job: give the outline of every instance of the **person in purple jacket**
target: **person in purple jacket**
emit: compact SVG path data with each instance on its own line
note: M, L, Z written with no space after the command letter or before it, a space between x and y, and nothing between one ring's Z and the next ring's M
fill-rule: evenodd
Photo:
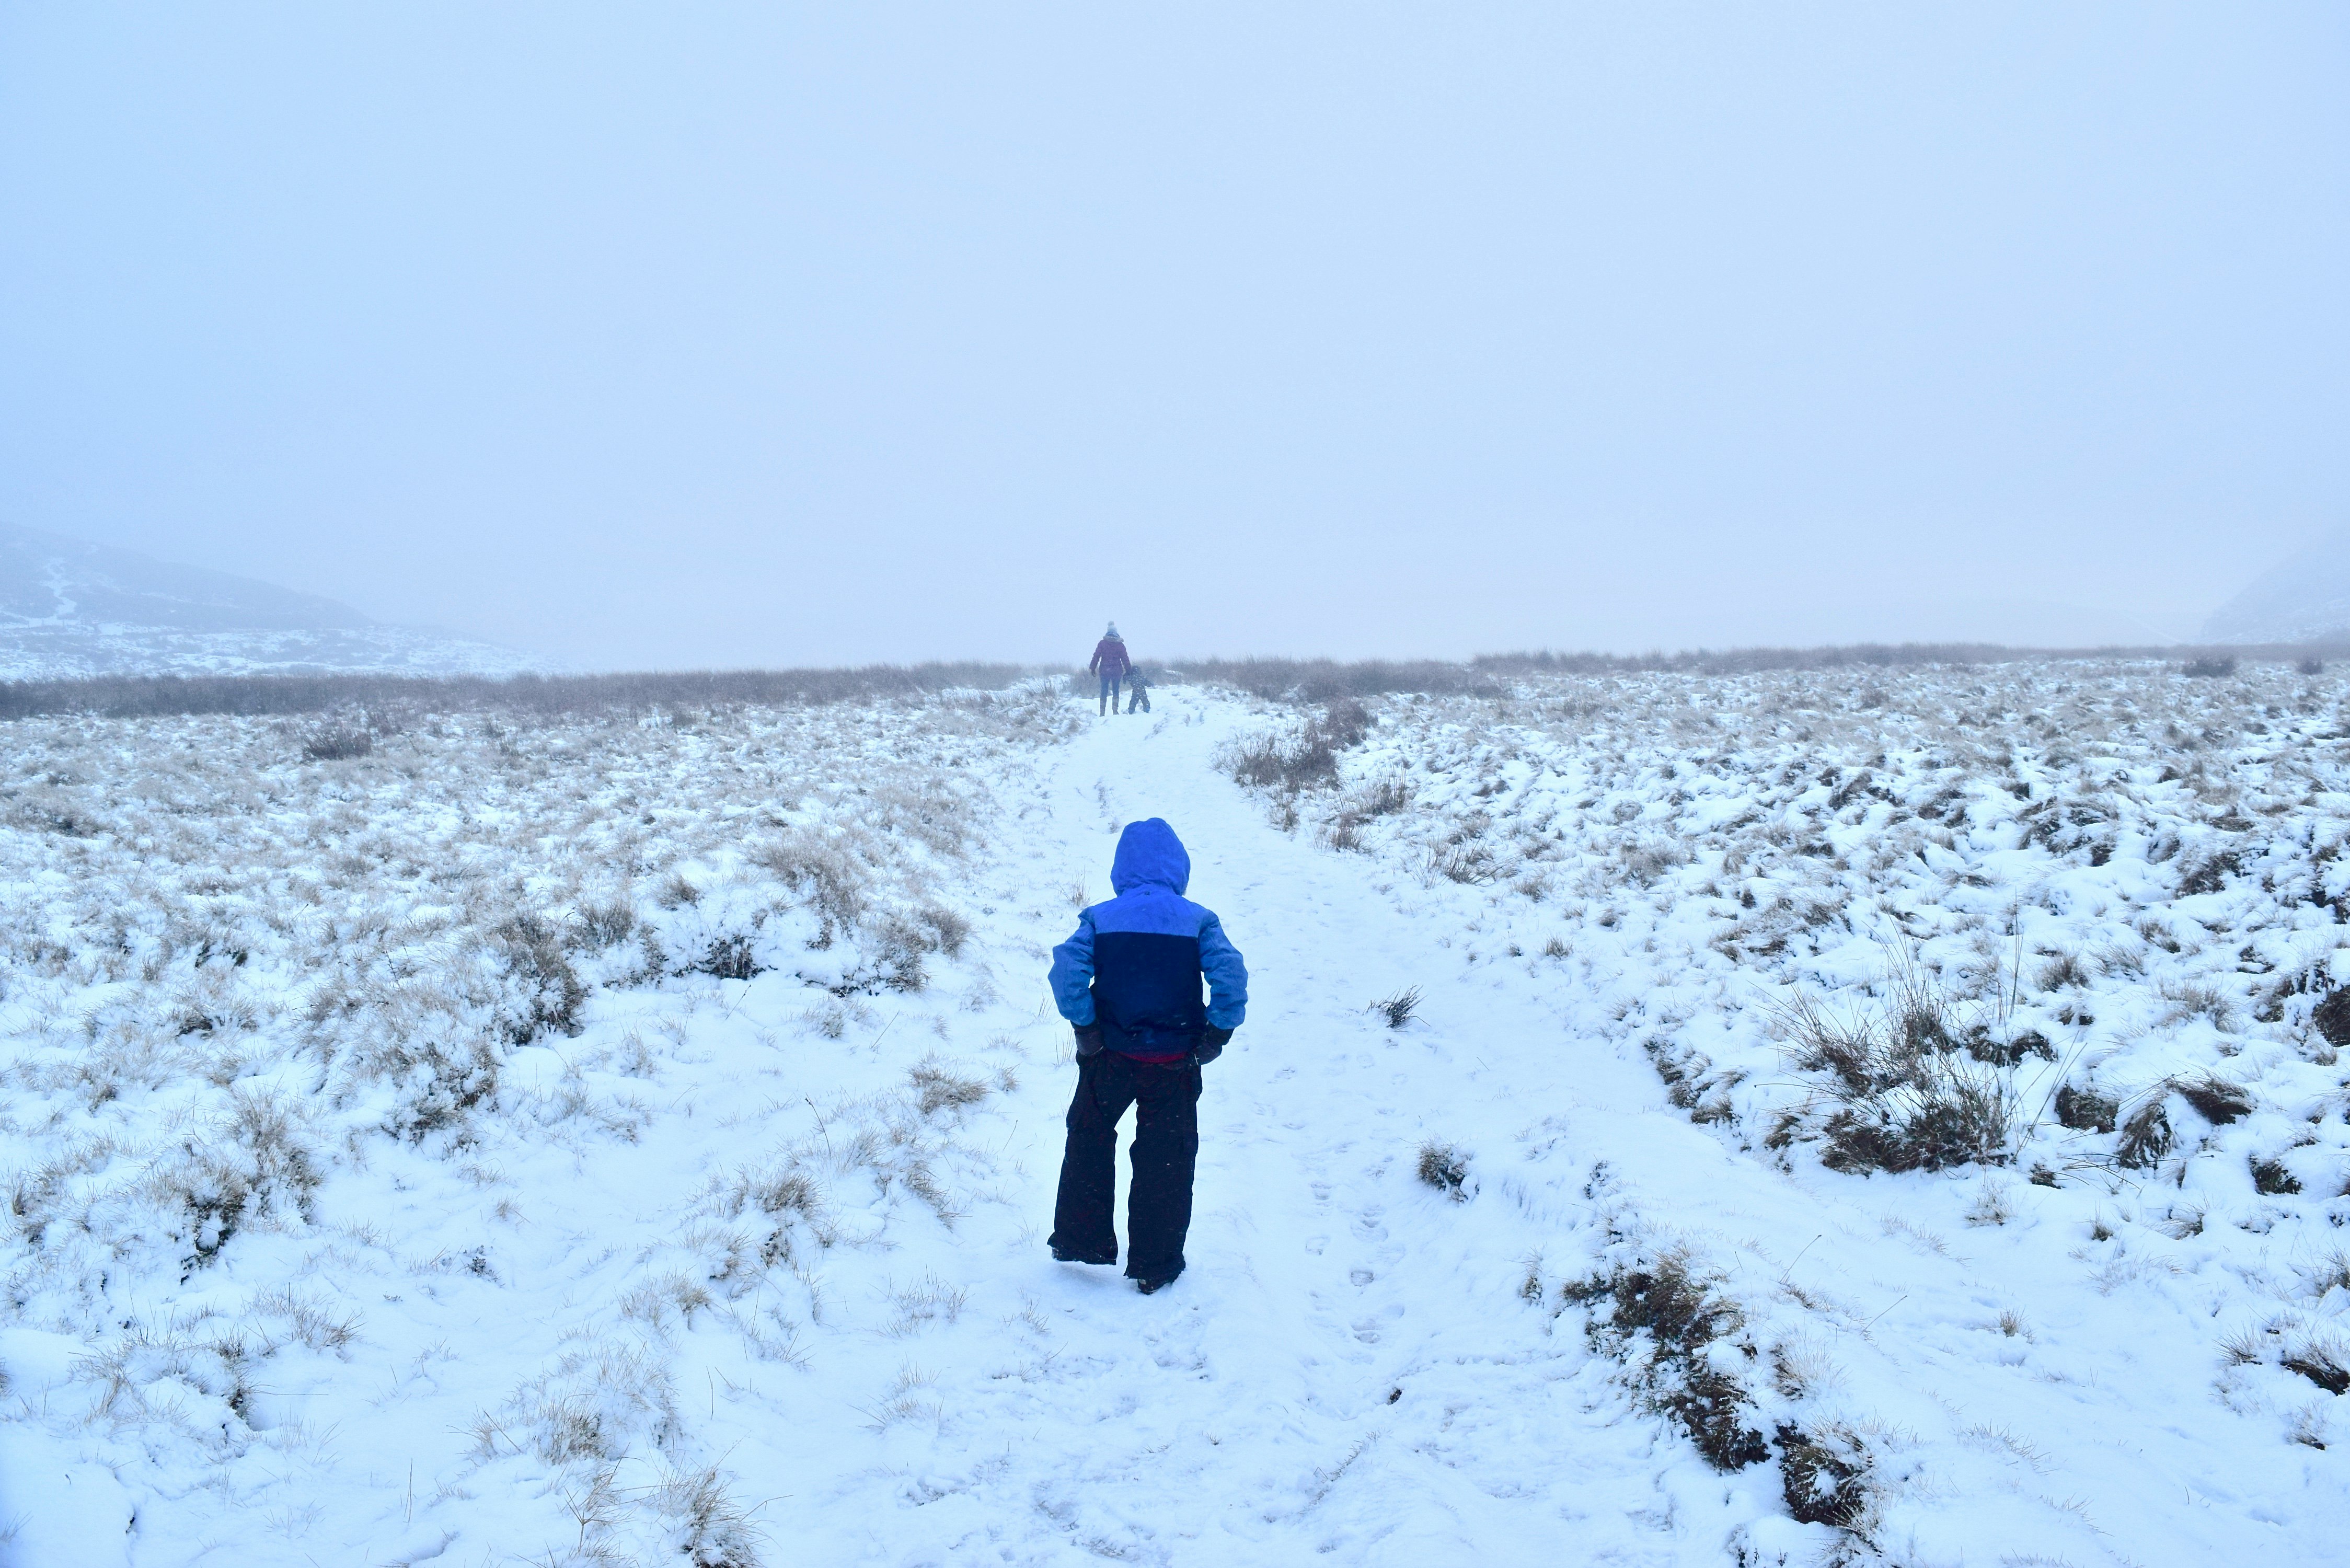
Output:
M1113 620L1109 623L1105 636L1097 644L1088 666L1088 671L1097 673L1099 680L1099 714L1114 714L1118 711L1121 680L1130 671L1131 664L1125 645Z

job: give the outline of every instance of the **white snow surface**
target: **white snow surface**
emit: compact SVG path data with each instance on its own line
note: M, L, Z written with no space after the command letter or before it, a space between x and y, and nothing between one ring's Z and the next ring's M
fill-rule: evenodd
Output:
M2348 1561L2341 1398L2307 1374L2346 1363L2343 1073L2312 1019L2341 949L2341 688L2272 671L2222 685L2133 667L2053 665L1967 671L1544 681L1504 700L1383 698L1334 779L1251 792L1229 776L1234 746L1299 722L1286 707L1169 687L1155 715L1101 720L1042 688L941 703L718 712L692 722L442 720L347 763L307 763L290 728L236 719L19 722L0 766L0 866L17 919L0 940L0 1116L9 1201L0 1327L0 1563L2181 1563ZM1249 1022L1207 1075L1189 1272L1159 1295L1045 1254L1072 1063L1043 974L1128 820L1167 817L1252 971ZM1858 1015L1902 975L2048 1054L1988 1067L2015 1107L2001 1162L1872 1174L1825 1165L1831 1095L1769 1025L1800 995ZM2047 1109L2059 1082L2162 1113L2169 1146L2134 1163ZM1609 1312L1676 1269L1708 1303L1693 1361ZM1843 1527L1790 1516L1788 1455L1836 1453L1860 1478ZM1689 1389L1702 1385L1769 1455L1723 1471L1690 1439ZM2241 1086L2251 1109L2213 1123L2180 1094L2208 1075ZM1457 1152L1457 1193L1418 1174L1431 1142ZM1415 986L1419 1008L1398 1029L1367 1005Z

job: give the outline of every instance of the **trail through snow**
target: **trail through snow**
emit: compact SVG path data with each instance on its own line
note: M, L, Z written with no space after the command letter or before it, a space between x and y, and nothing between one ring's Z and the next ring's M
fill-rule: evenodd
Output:
M1819 1563L1837 1553L1837 1532L1789 1519L1775 1463L1721 1475L1624 1388L1621 1366L1586 1348L1579 1310L1561 1311L1557 1280L1587 1275L1616 1225L1663 1245L1683 1236L1741 1292L1801 1302L1815 1326L1783 1349L1809 1398L1866 1437L1893 1507L1874 1544L1903 1563L2205 1563L2240 1556L2248 1528L2298 1562L2345 1560L2330 1454L2287 1445L2197 1389L2222 1293L2204 1311L2133 1313L2126 1269L2092 1270L2062 1223L1973 1228L1983 1181L1782 1173L1674 1110L1646 1055L1594 1025L1632 1000L1585 968L1525 959L1487 894L1284 834L1213 765L1218 749L1250 722L1240 702L1210 700L1154 719L1106 721L1052 756L1001 849L1033 886L1103 885L1118 828L1146 815L1170 819L1193 853L1192 896L1221 913L1252 967L1250 1021L1208 1076L1190 1272L1165 1296L1139 1299L1114 1272L1051 1263L1043 1253L1067 1083L1066 1031L1043 998L1045 946L1064 933L1067 909L988 933L999 950L1034 943L1005 993L1038 998L1032 1034L1056 1041L1062 1070L1023 1087L1000 1208L972 1215L955 1256L980 1314L1027 1314L1018 1352L918 1366L937 1425L889 1428L879 1464L842 1469L793 1527L841 1535L813 1553L906 1563L1076 1561L1420 1563L1549 1558L1626 1563ZM1415 1178L1416 1150L1432 1137L1468 1152L1469 1201L1456 1203ZM1367 1006L1416 984L1421 1016L1392 1032Z
M1558 1553L1594 1563L1718 1563L1733 1521L1763 1511L1775 1471L1720 1479L1656 1437L1581 1343L1515 1299L1533 1225L1582 1225L1555 1193L1513 1179L1456 1204L1413 1176L1418 1146L1475 1127L1640 1122L1640 1136L1708 1169L1721 1153L1668 1108L1647 1062L1571 1050L1555 1007L1522 978L1461 973L1451 923L1415 918L1409 893L1374 882L1375 867L1281 833L1211 763L1240 711L1220 703L1205 712L1118 718L1060 751L1001 846L1007 862L1049 890L1084 883L1103 898L1110 850L1124 822L1159 815L1177 826L1195 861L1191 896L1222 913L1251 966L1252 1011L1232 1050L1208 1068L1190 1272L1170 1293L1145 1300L1116 1271L1052 1263L1044 1250L1070 1071L1041 1076L1024 1091L1004 1207L972 1214L958 1251L977 1314L1034 1312L1016 1360L953 1372L926 1365L937 1428L896 1428L879 1467L838 1474L792 1511L791 1532L810 1561L1019 1562L1054 1554L1149 1562L1295 1563L1324 1552L1342 1562L1429 1563ZM1422 1021L1390 1032L1367 1004L1413 983L1423 987ZM1051 932L1003 931L1005 945L1055 941L1072 921L1055 912ZM1589 1168L1565 1158L1550 1172L1572 1192ZM1036 1033L1066 1040L1047 1006ZM754 1438L731 1462L752 1475ZM1042 946L1028 987L1043 998Z

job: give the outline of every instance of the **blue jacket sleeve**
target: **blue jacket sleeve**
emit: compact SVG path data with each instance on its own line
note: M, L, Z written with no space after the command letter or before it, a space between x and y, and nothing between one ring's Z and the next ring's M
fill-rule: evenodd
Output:
M1206 1019L1212 1027L1229 1030L1239 1028L1244 1019L1247 999L1247 974L1242 956L1227 937L1217 917L1210 914L1199 935L1201 965L1211 990Z
M1095 973L1094 925L1089 913L1081 913L1076 931L1063 943L1054 949L1049 981L1055 1002L1060 1014L1075 1027L1087 1027L1096 1022L1096 1007L1089 990Z

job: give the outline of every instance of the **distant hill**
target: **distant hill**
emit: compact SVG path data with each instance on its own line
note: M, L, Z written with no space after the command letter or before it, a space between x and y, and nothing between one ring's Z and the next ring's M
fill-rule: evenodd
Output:
M102 674L373 671L417 674L506 674L549 668L548 661L507 649L379 623L339 601L256 580L32 529L0 525L0 680L44 680Z
M2285 643L2339 639L2350 634L2350 530L2344 530L2306 547L2268 571L2215 612L2204 625L2203 637L2208 641L2235 643Z

